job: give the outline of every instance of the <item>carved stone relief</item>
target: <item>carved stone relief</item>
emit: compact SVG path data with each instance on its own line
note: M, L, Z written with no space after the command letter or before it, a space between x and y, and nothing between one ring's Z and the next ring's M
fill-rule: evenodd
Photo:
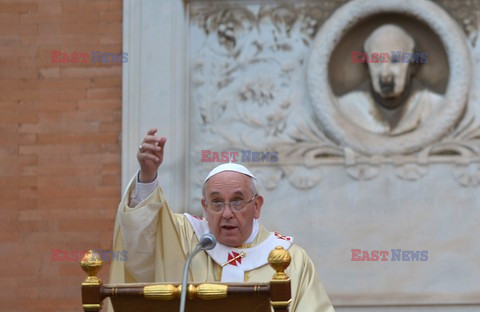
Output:
M480 62L480 47L477 43L480 11L464 10L461 5L439 0L440 5L448 9L452 17L439 6L429 1L417 0L414 6L402 1L334 1L261 4L234 2L223 3L206 1L190 2L189 7L190 36L189 40L191 128L191 151L192 166L204 169L194 177L193 183L200 186L205 175L216 163L201 163L201 151L207 149L218 152L247 150L278 153L278 161L273 163L253 162L248 164L268 189L274 189L284 177L297 188L308 189L320 183L324 166L344 166L346 172L353 180L369 180L377 177L383 166L394 166L396 177L405 180L417 180L428 174L429 163L450 163L453 176L460 185L467 187L480 185L480 172L477 165L480 159L479 89L480 73L473 65ZM353 123L337 109L338 99L355 88L355 83L369 80L366 66L356 71L352 69L351 59L350 51L355 48L382 22L392 20L403 26L417 41L424 42L422 48L435 47L429 53L431 61L416 76L442 97L443 102L441 110L429 116L413 131L396 135L372 132ZM341 38L357 37L357 46L350 45ZM409 30L421 28L418 33Z

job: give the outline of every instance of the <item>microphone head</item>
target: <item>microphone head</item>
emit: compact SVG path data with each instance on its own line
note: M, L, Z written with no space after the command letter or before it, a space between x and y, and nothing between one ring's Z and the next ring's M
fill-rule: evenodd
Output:
M207 233L201 236L200 243L201 249L205 250L209 250L214 248L216 245L217 241L215 237L212 233Z

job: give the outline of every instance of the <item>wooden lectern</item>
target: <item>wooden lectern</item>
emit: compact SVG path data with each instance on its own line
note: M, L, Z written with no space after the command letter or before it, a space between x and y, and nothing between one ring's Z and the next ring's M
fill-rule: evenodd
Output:
M187 292L186 312L218 312L222 311L235 312L253 311L258 312L274 312L288 312L288 308L291 301L291 292L290 279L284 272L289 265L291 260L289 252L280 246L271 251L268 262L276 272L269 283L235 283L231 284L213 283L193 283L188 285ZM88 276L82 284L82 303L84 312L99 312L102 308L102 303L105 298L109 297L116 312L151 312L155 311L172 312L179 310L179 301L181 290L181 283L172 284L166 283L102 284L101 280L96 276L102 265L99 255L91 250L82 258L81 265Z

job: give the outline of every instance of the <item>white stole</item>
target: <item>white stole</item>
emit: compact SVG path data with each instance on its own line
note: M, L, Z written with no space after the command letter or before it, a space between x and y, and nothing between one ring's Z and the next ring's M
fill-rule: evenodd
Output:
M243 258L239 257L237 260L233 260L222 268L221 282L244 282L244 276L245 272L253 270L268 264L268 254L279 245L288 250L292 244L294 238L280 235L276 232L272 232L264 241L252 248L236 248L227 246L217 242L215 248L206 251L211 258L219 265L221 266L231 259L243 252L247 253ZM210 232L207 221L203 218L195 217L185 213L184 215L192 226L196 235L200 239L203 234Z

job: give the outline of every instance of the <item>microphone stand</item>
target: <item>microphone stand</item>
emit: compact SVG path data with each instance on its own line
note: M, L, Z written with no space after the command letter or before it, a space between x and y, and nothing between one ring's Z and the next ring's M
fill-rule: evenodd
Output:
M181 289L180 306L180 312L184 312L185 310L185 305L187 289L188 268L189 268L191 261L196 254L201 250L202 250L201 245L197 245L194 249L188 256L184 267L182 283Z
M186 299L187 287L188 269L193 258L199 251L204 250L209 250L214 248L216 244L216 238L211 233L207 233L202 236L199 243L196 246L192 252L188 256L184 268L182 282L181 290L180 305L179 312L185 312L185 303Z

